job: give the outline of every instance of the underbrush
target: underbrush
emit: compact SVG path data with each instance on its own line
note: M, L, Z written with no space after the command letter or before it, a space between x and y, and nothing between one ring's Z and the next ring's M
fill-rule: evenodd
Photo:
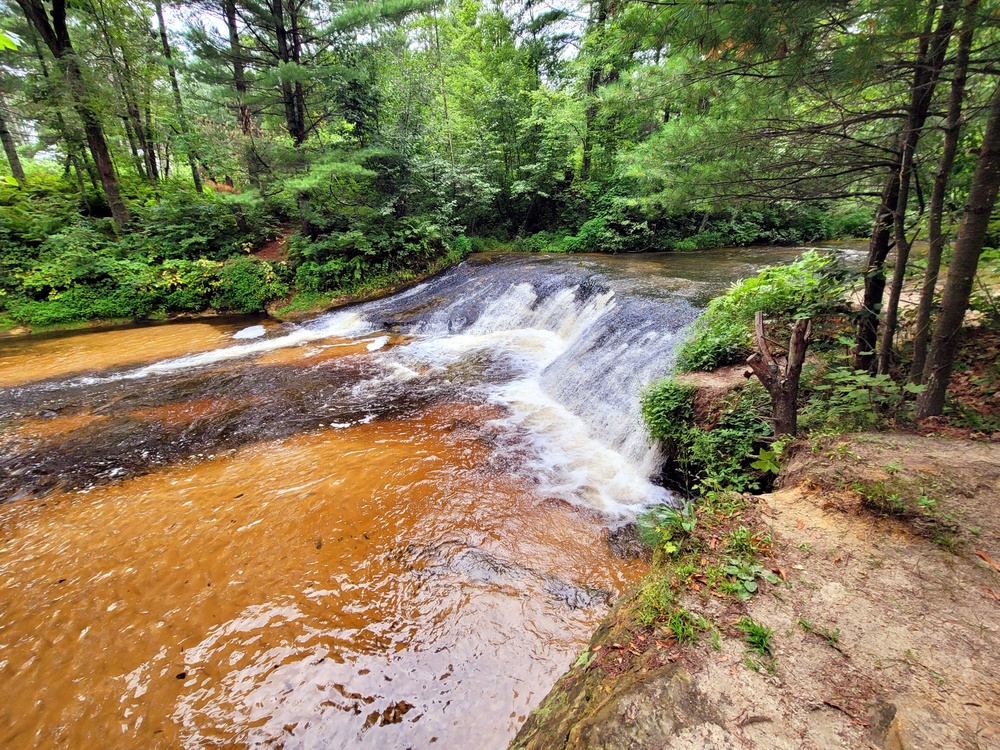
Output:
M761 520L755 499L736 492L713 490L705 493L697 504L688 504L678 508L657 505L639 517L640 536L654 551L653 568L640 589L633 616L638 625L653 629L655 635L674 639L681 644L695 642L702 634L711 633L714 648L718 648L720 633L746 640L751 661L773 672L775 662L769 631L745 616L735 621L717 616L720 611L730 613L768 588L778 590L783 584L783 578L771 568L775 542ZM732 602L721 610L712 603L719 600Z
M849 206L835 206L820 208L771 204L705 215L699 212L664 213L661 208L644 207L635 201L611 195L597 197L591 215L574 229L548 230L517 238L514 243L515 249L530 252L604 252L617 253L663 251L690 252L723 247L749 246L757 244L790 245L834 239L867 236L870 230L870 212Z
M708 413L696 415L694 405L695 389L666 378L654 385L643 397L642 408L643 417L652 437L660 442L667 458L666 473L674 478L684 489L691 490L700 485L724 486L739 491L760 489L767 480L766 472L754 467L772 432L767 418L769 399L763 388L754 382L733 391L711 405Z
M288 262L255 258L252 251L280 235L290 216L281 196L269 198L254 194L197 193L170 182L160 184L155 195L144 185L129 196L133 221L120 232L99 207L82 203L73 184L41 171L25 189L0 185L0 323L6 327L21 325L43 328L94 320L144 319L211 310L246 313L263 311L268 304L297 294L291 305L354 294L403 281L457 262L472 250L472 241L424 215L396 218L363 214L311 236L298 233L291 238Z

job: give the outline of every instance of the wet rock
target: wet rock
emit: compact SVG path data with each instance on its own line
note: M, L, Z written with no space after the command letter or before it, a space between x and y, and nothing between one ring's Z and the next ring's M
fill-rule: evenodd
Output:
M645 560L650 558L651 552L649 547L641 541L637 523L632 522L607 532L607 542L612 553L620 559L626 560L641 559Z
M553 691L522 728L511 747L515 750L557 750L565 748L586 748L594 750L736 750L741 746L730 732L723 728L723 718L697 688L691 675L683 666L670 665L641 675L631 675L609 691L606 685L594 685L584 672L568 683L562 683L563 690Z
M448 324L449 333L458 333L474 323L479 318L480 312L479 307L473 303L469 303L461 306L456 310L451 313Z

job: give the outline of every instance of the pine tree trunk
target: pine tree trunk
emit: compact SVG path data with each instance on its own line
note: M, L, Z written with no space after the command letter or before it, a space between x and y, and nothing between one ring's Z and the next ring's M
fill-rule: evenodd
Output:
M26 179L16 148L16 145L14 141L7 122L6 103L0 95L0 138L10 166L12 176L21 185L25 185Z
M975 32L975 18L979 0L969 0L965 10L953 72L944 133L944 141L937 172L934 179L928 210L928 226L929 246L920 299L916 316L912 366L909 378L911 382L918 383L922 381L930 335L930 320L945 241L942 229L945 201L948 183L959 143L961 120L970 54Z
M241 131L246 139L246 152L244 156L250 183L257 187L260 183L261 162L256 152L253 142L253 123L252 114L247 102L247 88L244 59L237 24L235 0L222 0L223 14L227 25L230 47L230 55L233 67L233 83L236 93L237 114Z
M947 389L959 341L959 335L968 305L979 260L991 216L1000 188L1000 84L993 95L991 108L970 191L963 214L942 297L942 309L937 319L923 378L926 389L917 398L917 418L921 418L942 414Z
M187 138L189 131L185 114L175 66L172 61L172 56L164 20L161 0L155 0L154 4L158 22L161 45L167 64L176 111L182 136ZM195 189L200 194L203 190L203 186L197 158L189 142L184 143Z
M133 124L127 116L121 117L123 127L132 157L133 165L138 176L145 181L148 177L144 169L144 163L142 158L139 154L139 150L135 139Z
M880 345L878 361L878 373L887 374L892 360L894 339L898 323L898 308L906 273L911 244L906 235L906 212L916 150L930 107L953 31L959 5L958 0L945 0L929 51L927 65L918 71L919 81L915 80L900 166L900 188L894 216L894 232L896 248L896 261L889 289L889 298L885 308L885 319Z
M122 53L123 85L126 105L140 149L147 177L151 184L156 185L158 178L156 161L151 144L147 137L147 129L144 123L136 94L134 78L131 65L126 51L123 48Z
M283 79L280 84L286 123L286 128L293 141L295 147L301 146L305 139L304 124L299 121L299 110L295 89L289 81ZM288 46L289 31L285 25L283 4L281 0L272 0L272 19L274 27L277 57L280 63L287 63L292 62Z
M594 125L599 110L595 97L603 79L603 74L600 68L592 65L587 73L586 86L586 98L588 103L585 112L585 120L580 177L582 181L589 180L592 168L593 136ZM595 28L600 28L604 26L608 17L610 4L608 0L595 0L591 7L591 15L588 32Z
M862 303L858 316L858 324L855 345L851 355L851 367L857 370L871 370L875 360L875 349L877 340L879 316L885 285L884 263L892 247L891 239L893 210L898 201L899 181L896 172L891 173L884 186L880 205L877 211L869 246L869 250L864 273L864 287Z
M915 96L925 78L927 57L936 16L937 0L928 0L925 24L919 37L910 102L907 117L907 124L900 136L899 152L890 170L889 176L883 190L881 203L877 210L869 247L869 252L864 273L864 288L862 306L858 316L858 325L855 344L851 354L851 364L854 369L870 371L875 370L879 322L886 283L884 263L893 246L892 238L896 208L900 197L900 179L902 159L907 150L907 139L922 128L926 114L918 120L915 106L919 99Z
M82 73L69 37L66 21L66 0L53 0L52 5L52 17L50 22L48 13L40 0L17 0L26 17L41 37L61 66L73 99L75 108L83 124L85 134L101 184L114 220L120 228L129 222L129 212L121 196L114 167L99 117L90 105L85 88Z

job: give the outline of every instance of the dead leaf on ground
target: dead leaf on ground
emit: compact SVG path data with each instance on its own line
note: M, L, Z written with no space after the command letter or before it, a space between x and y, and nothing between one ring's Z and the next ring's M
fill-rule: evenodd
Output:
M984 551L980 550L975 550L975 554L983 560L998 572L1000 572L1000 566L993 560Z

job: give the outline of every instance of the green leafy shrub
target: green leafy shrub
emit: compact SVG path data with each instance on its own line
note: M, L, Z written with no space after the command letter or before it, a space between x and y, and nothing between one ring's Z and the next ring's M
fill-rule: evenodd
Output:
M270 262L258 260L254 258L241 258L224 264L218 271L218 284L212 298L212 306L220 309L243 313L257 312L263 310L267 302L288 295L289 288L281 279Z
M687 486L692 487L699 482L708 481L740 492L758 487L763 473L752 468L758 448L772 432L763 415L768 412L769 398L762 387L752 383L731 394L718 407L718 414L713 416L714 425L709 429L696 423L692 401L695 390L668 379L655 384L643 397L642 412L651 436L661 442L668 459L668 468Z
M693 398L696 390L692 387L682 385L671 379L664 379L655 384L645 395L642 401L642 415L651 436L665 445L670 449L677 448L679 443L684 440L686 431L693 421Z
M638 526L640 538L644 543L669 555L673 555L679 552L682 541L694 532L696 521L695 508L690 504L685 504L678 508L667 505L657 505L647 510L638 517Z
M810 430L823 431L859 431L877 428L889 419L894 418L905 404L906 395L920 393L926 387L909 383L899 384L887 374L874 375L862 370L854 370L846 366L834 366L812 376L807 385L811 395L801 415L802 424Z
M682 371L707 370L743 361L751 351L752 325L755 313L759 311L770 317L788 318L809 317L831 310L841 303L844 292L844 274L837 269L831 257L808 252L792 264L766 268L755 277L738 282L725 294L712 300L704 313L695 323L688 338L680 348L678 366Z
M161 264L156 282L157 289L164 308L170 310L194 312L202 310L210 306L212 297L220 282L219 273L222 263L209 260L189 260L175 259L165 261Z

